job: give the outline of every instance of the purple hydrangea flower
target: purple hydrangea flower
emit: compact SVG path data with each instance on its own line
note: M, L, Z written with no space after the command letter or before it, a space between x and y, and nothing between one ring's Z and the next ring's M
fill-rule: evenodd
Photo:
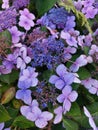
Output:
M36 123L34 124L39 128L45 128L43 127L47 126L48 122L49 121L53 118L53 114L47 111L42 112L40 108L39 109L38 104L36 100L33 100L32 104L29 106L23 106L21 107L21 111L22 115L24 115L27 119L32 121Z
M59 103L63 103L64 113L65 113L70 110L71 106L71 102L73 102L77 99L78 95L79 94L75 91L72 91L72 87L68 85L67 86L66 85L62 91L62 95L61 93L57 98L57 100Z
M88 117L90 126L94 129L92 130L98 130L98 128L95 123L92 116L86 107L84 105L83 110L84 108L84 114Z
M9 8L9 0L1 0L3 1L2 8L2 9L6 9Z
M89 78L85 80L82 80L81 84L85 86L84 87L88 89L88 91L92 94L97 94L98 97L98 80L90 78Z
M56 69L56 74L57 72L58 76L56 75L52 75L49 80L50 83L55 84L55 87L61 90L63 88L68 85L70 85L73 81L74 83L75 77L76 76L72 73L68 72L66 67L62 64L60 64Z
M14 26L8 30L10 31L10 32L12 36L12 42L14 43L18 43L20 39L20 37L23 33L17 30L19 29L15 26Z
M20 26L25 28L26 31L27 29L27 31L31 29L31 27L35 26L34 25L34 22L31 20L30 20L26 17L22 15L20 18L19 25Z
M47 38L42 40L36 41L35 41L31 44L32 52L32 66L34 67L41 66L39 67L45 66L49 69L51 69L55 67L56 65L62 63L60 62L65 62L63 61L64 57L64 52L63 54L64 50L64 44L62 40L58 40L51 36Z
M24 10L20 10L19 13L24 16L31 20L34 20L35 18L34 14L30 13L28 9L26 7Z
M66 62L69 58L70 60L72 56L71 54L74 54L76 52L76 48L68 46L69 47L64 48L64 58Z
M1 32L6 29L10 28L14 25L16 25L16 20L17 14L16 10L13 6L9 8L4 11L3 10L0 14L0 32Z
M21 46L19 49L17 59L17 68L25 69L26 68L26 64L30 63L31 59L28 55L27 57L27 47L25 46Z
M77 46L77 41L75 37L73 36L71 36L71 34L67 32L62 31L61 34L61 38L66 40L67 44L70 46L78 47Z
M39 73L35 72L35 68L28 66L27 68L21 71L20 75L19 82L23 83L19 85L21 85L24 84L24 88L26 85L26 88L29 88L31 85L32 87L37 85L38 83L38 79L37 78L38 74ZM23 86L22 87L20 86L17 87L22 88ZM25 86L25 82L27 82L26 84ZM28 85L27 86L27 84L28 84Z
M71 14L67 12L64 8L52 8L49 12L45 14L42 18L37 21L38 24L44 25L49 27L53 29L56 29L56 27L59 28L64 29L64 28L66 25L67 17L71 15Z
M21 89L17 91L16 93L16 97L17 99L21 99L21 100L25 102L23 103L30 104L32 99L31 94L31 90L25 89Z
M82 3L84 6L85 7L87 7L92 6L95 1L96 0L83 0Z
M64 30L68 31L72 29L76 26L75 20L75 16L68 16L67 18L66 25L64 29Z
M25 7L29 4L30 0L12 0L12 5L17 9L21 9L19 8Z
M92 45L90 50L89 53L91 55L97 54L98 52L98 46L94 45Z
M25 69L21 71L18 83L18 87L21 89L17 91L16 94L16 98L19 99L23 100L26 104L30 104L31 102L31 90L28 90L29 87L32 87L37 85L38 81L38 79L36 77L39 75L37 74L39 73L35 72L35 68L33 68L29 66L28 65L27 69Z
M85 13L87 14L85 14L86 18L92 18L93 19L98 12L98 9L94 8L95 7L91 6L87 8Z
M26 30L28 30L26 31L30 30L30 28L34 26L34 22L33 21L35 18L34 14L30 13L28 9L25 8L23 11L21 9L20 13L21 15L19 19L20 21L19 22L19 26L26 28L24 29Z
M80 55L80 57L78 57L74 63L70 66L70 70L74 72L76 72L80 69L78 68L86 65L88 64L86 63L92 63L93 62L92 57L88 56L88 57L85 55Z

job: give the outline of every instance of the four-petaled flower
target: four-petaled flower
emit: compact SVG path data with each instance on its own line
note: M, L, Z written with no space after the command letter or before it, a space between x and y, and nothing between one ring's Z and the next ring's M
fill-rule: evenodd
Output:
M65 87L64 88L62 91L62 95L61 93L57 98L57 100L59 103L63 103L63 105L64 113L65 113L70 110L71 106L71 102L73 102L77 99L78 95L79 94L75 91L73 90L72 92L72 87L68 85Z

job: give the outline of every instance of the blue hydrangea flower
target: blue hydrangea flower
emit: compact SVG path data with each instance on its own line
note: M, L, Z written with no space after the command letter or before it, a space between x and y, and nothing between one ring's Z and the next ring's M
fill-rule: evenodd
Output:
M57 28L56 27L60 29L60 28L63 29L64 29L65 25L66 27L67 16L70 16L71 14L67 12L64 8L60 7L62 8L53 8L46 14L40 19L37 21L39 24L47 26L53 29Z
M21 71L19 79L18 86L19 88L23 88L24 85L24 88L29 88L30 86L33 87L37 85L38 83L38 79L37 78L38 74L39 73L35 72L35 68L28 66L27 68Z
M60 64L56 69L56 74L57 72L58 76L56 75L52 75L49 80L50 83L55 84L55 87L61 90L62 89L67 85L69 85L73 83L75 79L75 75L72 73L68 72L66 67L62 64Z
M43 127L47 126L48 122L49 121L53 118L53 114L47 111L42 112L40 108L37 106L39 105L37 101L35 100L33 100L31 104L28 106L22 106L21 108L21 112L23 116L24 116L29 120L35 122L35 125L40 128L45 128Z

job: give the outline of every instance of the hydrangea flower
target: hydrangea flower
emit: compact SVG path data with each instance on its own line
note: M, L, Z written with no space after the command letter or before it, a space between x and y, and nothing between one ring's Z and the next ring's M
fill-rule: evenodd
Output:
M47 13L45 15L41 17L42 18L38 20L37 23L42 25L50 27L52 29L60 28L59 29L61 28L62 29L65 29L63 28L67 26L66 25L67 17L70 16L70 12L69 14L63 7L59 8L53 8Z
M77 42L76 38L69 33L64 31L61 31L61 38L66 40L67 44L70 46L78 47L77 46Z
M20 39L20 37L23 33L17 30L19 29L15 26L11 27L13 28L9 28L9 30L11 34L12 38L12 42L14 43L18 43Z
M76 48L68 46L69 47L64 48L64 58L66 62L68 59L71 59L72 55L70 55L76 53Z
M21 100L25 102L23 103L30 104L32 99L31 94L31 90L25 89L26 88L22 89L22 88L16 92L16 99L21 99Z
M21 71L18 83L18 88L19 88L21 89L17 91L16 94L16 98L19 99L23 100L26 104L30 104L31 100L31 90L28 90L29 87L33 87L37 85L38 83L38 79L36 77L39 75L37 74L39 73L35 72L35 68L33 68L29 66L28 65L27 69L25 69Z
M38 74L39 73L35 72L35 68L28 66L27 68L21 71L18 84L21 86L17 86L20 88L23 87L22 83L23 85L24 83L24 89L25 87L28 88L31 86L33 87L37 85L38 83L38 79L37 78ZM26 82L26 86L25 84ZM20 82L21 82L21 83L20 84Z
M31 59L28 55L27 57L27 47L25 46L21 46L19 49L17 59L17 68L25 69L26 68L26 64L30 63Z
M26 28L24 29L28 31L29 29L30 31L30 28L34 26L34 22L32 21L36 18L35 17L34 15L30 13L28 9L24 9L23 11L20 11L21 17L20 15L19 21L20 19L19 24L19 26Z
M72 84L74 81L75 83L75 78L76 76L72 73L68 72L66 67L62 64L60 64L56 69L56 74L57 72L58 76L56 75L52 75L49 80L50 83L55 84L55 87L61 90L62 89L66 86Z
M59 103L63 103L63 105L64 113L65 113L70 110L71 106L71 102L73 102L77 99L78 95L79 94L75 91L72 91L72 87L68 85L67 86L66 85L62 91L62 95L61 93L57 98L57 100Z
M86 18L94 18L97 13L98 13L98 9L97 9L92 6L91 6L87 8L85 14Z
M75 16L68 16L67 18L66 25L64 29L64 30L68 31L72 29L76 26L75 20Z
M14 25L16 25L16 20L17 14L16 10L13 6L5 10L0 13L0 32L1 32L6 29L10 28Z
M19 13L24 16L28 18L30 20L34 20L35 18L34 14L30 13L28 9L26 8L23 9L25 10L20 10Z
M98 128L95 123L92 116L86 107L84 105L83 110L84 108L84 114L88 117L90 126L94 129L92 130L98 130Z
M74 63L70 66L70 70L74 72L76 72L80 69L78 68L86 65L88 64L86 63L92 63L93 61L92 57L90 56L87 57L86 55L80 55L80 57L78 57Z
M17 9L19 9L25 7L29 4L30 0L12 0L12 5Z
M9 8L9 0L2 0L3 4L2 5L2 9L6 9Z
M89 78L85 80L82 80L81 84L85 86L85 88L87 88L90 93L93 94L97 94L98 97L98 80L90 78Z
M21 111L22 115L23 115L28 119L36 123L35 124L35 125L40 128L45 128L43 127L47 126L48 122L49 121L53 118L53 114L47 111L42 112L40 108L38 106L38 102L35 100L33 100L32 104L29 106L23 106L21 107Z

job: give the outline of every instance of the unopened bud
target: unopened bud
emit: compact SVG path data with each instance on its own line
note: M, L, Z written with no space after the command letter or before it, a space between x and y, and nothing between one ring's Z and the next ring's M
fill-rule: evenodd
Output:
M11 101L15 95L15 89L16 88L12 87L10 88L6 91L5 92L2 97L1 100L1 104L5 104Z

